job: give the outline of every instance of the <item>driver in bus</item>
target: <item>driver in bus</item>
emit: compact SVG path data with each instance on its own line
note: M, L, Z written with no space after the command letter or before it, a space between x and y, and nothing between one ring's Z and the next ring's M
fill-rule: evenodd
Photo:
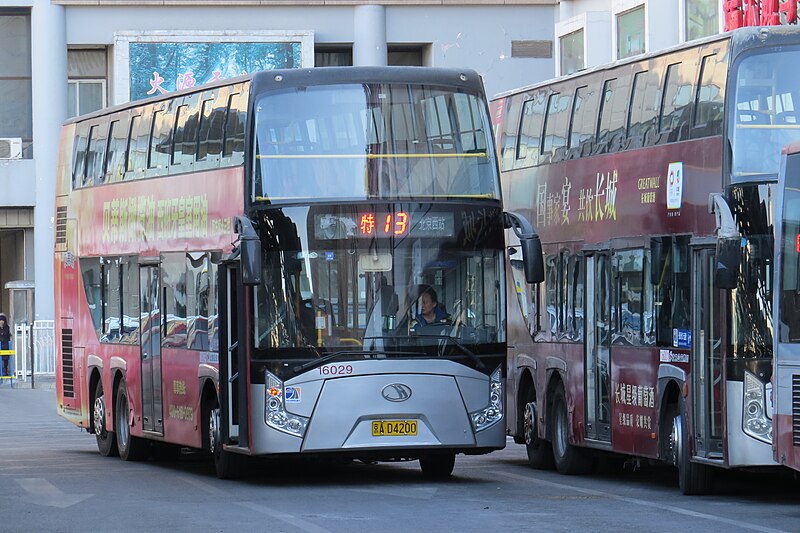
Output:
M431 286L426 286L422 288L418 301L419 312L411 323L410 330L412 333L419 330L423 327L441 325L449 325L451 317L439 304L436 292Z

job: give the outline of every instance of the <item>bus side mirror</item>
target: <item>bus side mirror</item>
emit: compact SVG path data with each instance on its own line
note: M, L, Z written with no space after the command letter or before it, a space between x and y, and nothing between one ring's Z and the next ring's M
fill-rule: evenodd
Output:
M739 276L739 272L741 260L741 238L738 237L734 238L723 238L718 240L716 248L716 264L714 276L714 283L717 288L730 290L736 288Z
M532 226L524 216L507 211L504 215L504 224L506 229L512 229L520 241L520 247L522 251L523 266L525 277L527 283L540 283L544 281L544 268L541 242L539 236L534 232Z
M522 252L523 264L526 281L529 283L540 283L544 281L544 270L542 248L540 239L538 235L534 234L533 236L525 238L520 238L520 245Z
M261 283L261 274L262 270L261 265L261 242L250 220L244 217L236 216L234 224L234 230L240 234L239 251L243 284L247 286L258 285Z

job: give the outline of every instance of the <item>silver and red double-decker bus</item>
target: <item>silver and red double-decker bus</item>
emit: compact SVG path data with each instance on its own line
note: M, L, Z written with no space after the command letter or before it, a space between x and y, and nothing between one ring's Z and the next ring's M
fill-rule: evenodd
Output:
M95 435L100 453L131 460L188 447L210 451L220 478L238 475L244 458L287 454L337 456L370 460L419 459L424 475L450 476L457 453L483 454L505 446L504 408L506 296L504 268L504 227L511 226L523 237L531 280L541 274L541 248L527 221L502 211L499 176L483 85L476 72L417 68L323 68L271 71L122 105L69 121L63 128L57 179L55 263L56 280L57 396L59 414Z
M509 312L508 430L518 442L525 444L533 467L555 466L562 474L586 471L599 451L660 460L678 467L680 487L686 494L710 491L715 467L732 468L774 465L772 416L774 244L777 181L782 146L800 136L800 33L794 26L742 29L502 94L491 103L501 154L501 170L506 208L529 217L542 238L547 281L539 285L526 284L514 255L509 255L510 300L518 299L518 310Z

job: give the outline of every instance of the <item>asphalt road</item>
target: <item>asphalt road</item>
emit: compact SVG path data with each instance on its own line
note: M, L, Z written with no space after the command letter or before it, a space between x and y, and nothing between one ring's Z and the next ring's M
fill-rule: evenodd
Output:
M417 463L338 465L304 461L261 461L252 465L248 478L236 481L217 480L211 462L202 455L186 453L169 462L124 463L118 459L98 456L94 438L56 415L53 390L0 388L0 531L180 531L397 532L422 531L618 531L656 532L717 531L800 531L800 483L788 472L757 473L721 472L714 496L684 497L677 489L675 472L665 468L608 461L592 476L570 477L526 467L524 448L510 442L505 450L484 456L457 458L453 479L441 482L424 481Z

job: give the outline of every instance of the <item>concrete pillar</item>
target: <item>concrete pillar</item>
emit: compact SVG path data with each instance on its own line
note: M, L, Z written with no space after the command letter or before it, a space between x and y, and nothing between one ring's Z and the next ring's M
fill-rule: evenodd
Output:
M359 5L354 7L354 29L353 62L354 66L387 66L386 22L385 7L381 5Z
M34 213L34 241L35 320L54 318L54 206L56 165L61 126L67 116L67 52L65 7L51 4L50 0L34 0L31 19L33 128L33 151L36 187Z

